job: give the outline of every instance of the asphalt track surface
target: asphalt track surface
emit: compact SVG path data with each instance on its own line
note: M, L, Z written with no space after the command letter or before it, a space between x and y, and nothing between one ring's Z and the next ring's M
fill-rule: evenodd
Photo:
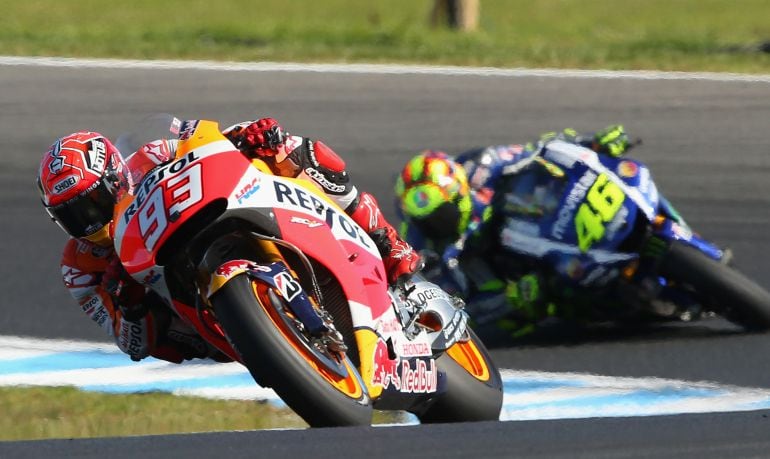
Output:
M34 185L39 159L55 137L80 129L96 130L114 138L146 113L171 112L183 118L211 118L227 124L264 115L276 116L291 132L323 139L345 158L355 182L376 194L388 216L393 218L391 191L395 173L409 157L424 148L444 149L452 154L480 145L526 141L547 130L569 126L589 131L619 121L645 142L633 155L649 164L660 189L679 209L692 226L708 238L733 249L739 269L770 289L770 181L770 83L763 81L656 80L542 76L463 76L289 72L222 72L210 70L62 68L0 65L0 206L0 245L1 267L0 335L105 340L99 328L89 323L64 291L57 268L64 236L42 211ZM276 457L363 455L370 457L652 457L763 457L770 449L770 422L767 411L658 417L491 423L467 425L250 432L113 439L46 441L0 444L0 457L79 456L134 457L139 450L147 457L185 456ZM717 320L691 325L640 330L615 330L537 340L493 351L500 367L532 370L589 372L605 375L666 377L770 388L770 335L741 333L722 321Z

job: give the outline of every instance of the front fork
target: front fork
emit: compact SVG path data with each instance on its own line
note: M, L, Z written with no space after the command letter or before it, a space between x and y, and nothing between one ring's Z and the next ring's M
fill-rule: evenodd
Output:
M723 250L694 233L674 209L668 203L660 209L666 214L660 214L653 220L650 230L639 251L639 257L623 269L622 276L629 284L636 285L639 289L638 294L654 313L667 317L679 316L681 320L687 321L695 317L700 309L698 302L687 290L660 275L660 266L674 240L692 246L711 258L722 263L729 263L731 256L730 250Z
M228 260L217 267L211 275L205 295L208 299L234 277L244 273L251 278L267 285L280 294L287 306L300 330L307 333L313 338L319 340L334 352L341 353L347 351L342 335L334 327L333 319L327 311L323 309L318 300L307 294L300 284L296 273L290 268L274 242L268 238L255 238L249 243L254 244L260 259L260 263L247 259L240 259ZM272 305L277 308L281 305Z

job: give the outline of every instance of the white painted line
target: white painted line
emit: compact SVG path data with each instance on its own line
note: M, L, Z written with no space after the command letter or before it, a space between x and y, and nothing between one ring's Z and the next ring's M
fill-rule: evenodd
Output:
M179 395L194 396L206 398L228 400L265 400L276 401L280 400L273 390L254 385L248 387L218 388L184 389L175 390L172 394Z
M752 74L701 72L684 72L591 70L569 69L547 69L443 66L379 64L329 64L307 63L251 62L233 62L166 60L87 59L52 57L0 56L0 66L24 66L81 68L199 70L241 72L339 73L350 74L407 75L506 77L535 77L601 79L664 80L697 80L725 82L770 83L770 74Z
M74 340L52 339L44 338L38 339L26 337L12 336L0 336L0 351L6 351L10 353L17 351L63 352L72 351L100 351L113 352L116 348L115 344L105 343L99 343L90 341Z
M584 398L588 397L611 396L621 396L633 392L633 389L614 389L587 387L559 387L557 388L518 392L506 392L504 395L504 406L525 406L537 403L537 404L558 402L570 400L580 397Z
M558 380L571 381L574 385L582 387L599 387L619 389L629 389L636 390L640 389L653 390L659 390L667 388L690 388L694 387L714 390L719 388L734 387L706 381L686 381L673 379L653 377L628 377L608 376L585 373L559 373L502 369L501 376L505 379L517 379L551 381L558 375Z
M200 365L189 363L179 365L163 361L152 359L137 363L129 360L126 355L125 366L117 366L109 368L87 368L88 362L83 362L84 368L79 369L43 372L36 372L32 374L16 373L6 375L0 374L0 386L17 385L51 386L68 385L132 385L150 382L155 383L182 380L204 376L209 377L215 377L244 374L248 371L241 365L237 363L225 363L209 365Z

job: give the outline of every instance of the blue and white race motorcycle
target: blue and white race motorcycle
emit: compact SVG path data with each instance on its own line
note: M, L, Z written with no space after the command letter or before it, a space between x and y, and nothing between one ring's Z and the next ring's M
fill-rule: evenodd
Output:
M550 288L557 301L574 301L582 304L576 316L591 321L644 318L688 321L715 314L750 330L770 329L770 293L731 267L731 254L696 234L666 199L660 195L647 167L640 162L629 158L614 158L568 142L554 140L544 144L532 157L506 167L502 172L503 187L498 187L492 203L497 212L496 235L500 243L512 256L501 253L493 265L498 270L506 270L506 259L529 260L547 270L564 288ZM561 293L583 291L581 300Z

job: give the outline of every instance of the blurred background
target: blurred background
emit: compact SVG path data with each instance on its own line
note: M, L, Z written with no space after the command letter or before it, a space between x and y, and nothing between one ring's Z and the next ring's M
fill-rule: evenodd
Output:
M734 71L762 73L770 70L770 2L763 0L638 0L622 2L610 0L399 0L364 2L353 0L291 0L272 2L173 0L158 2L151 0L106 3L98 0L30 1L0 0L0 55L30 55L158 59L169 58L256 61L402 62L483 66Z

